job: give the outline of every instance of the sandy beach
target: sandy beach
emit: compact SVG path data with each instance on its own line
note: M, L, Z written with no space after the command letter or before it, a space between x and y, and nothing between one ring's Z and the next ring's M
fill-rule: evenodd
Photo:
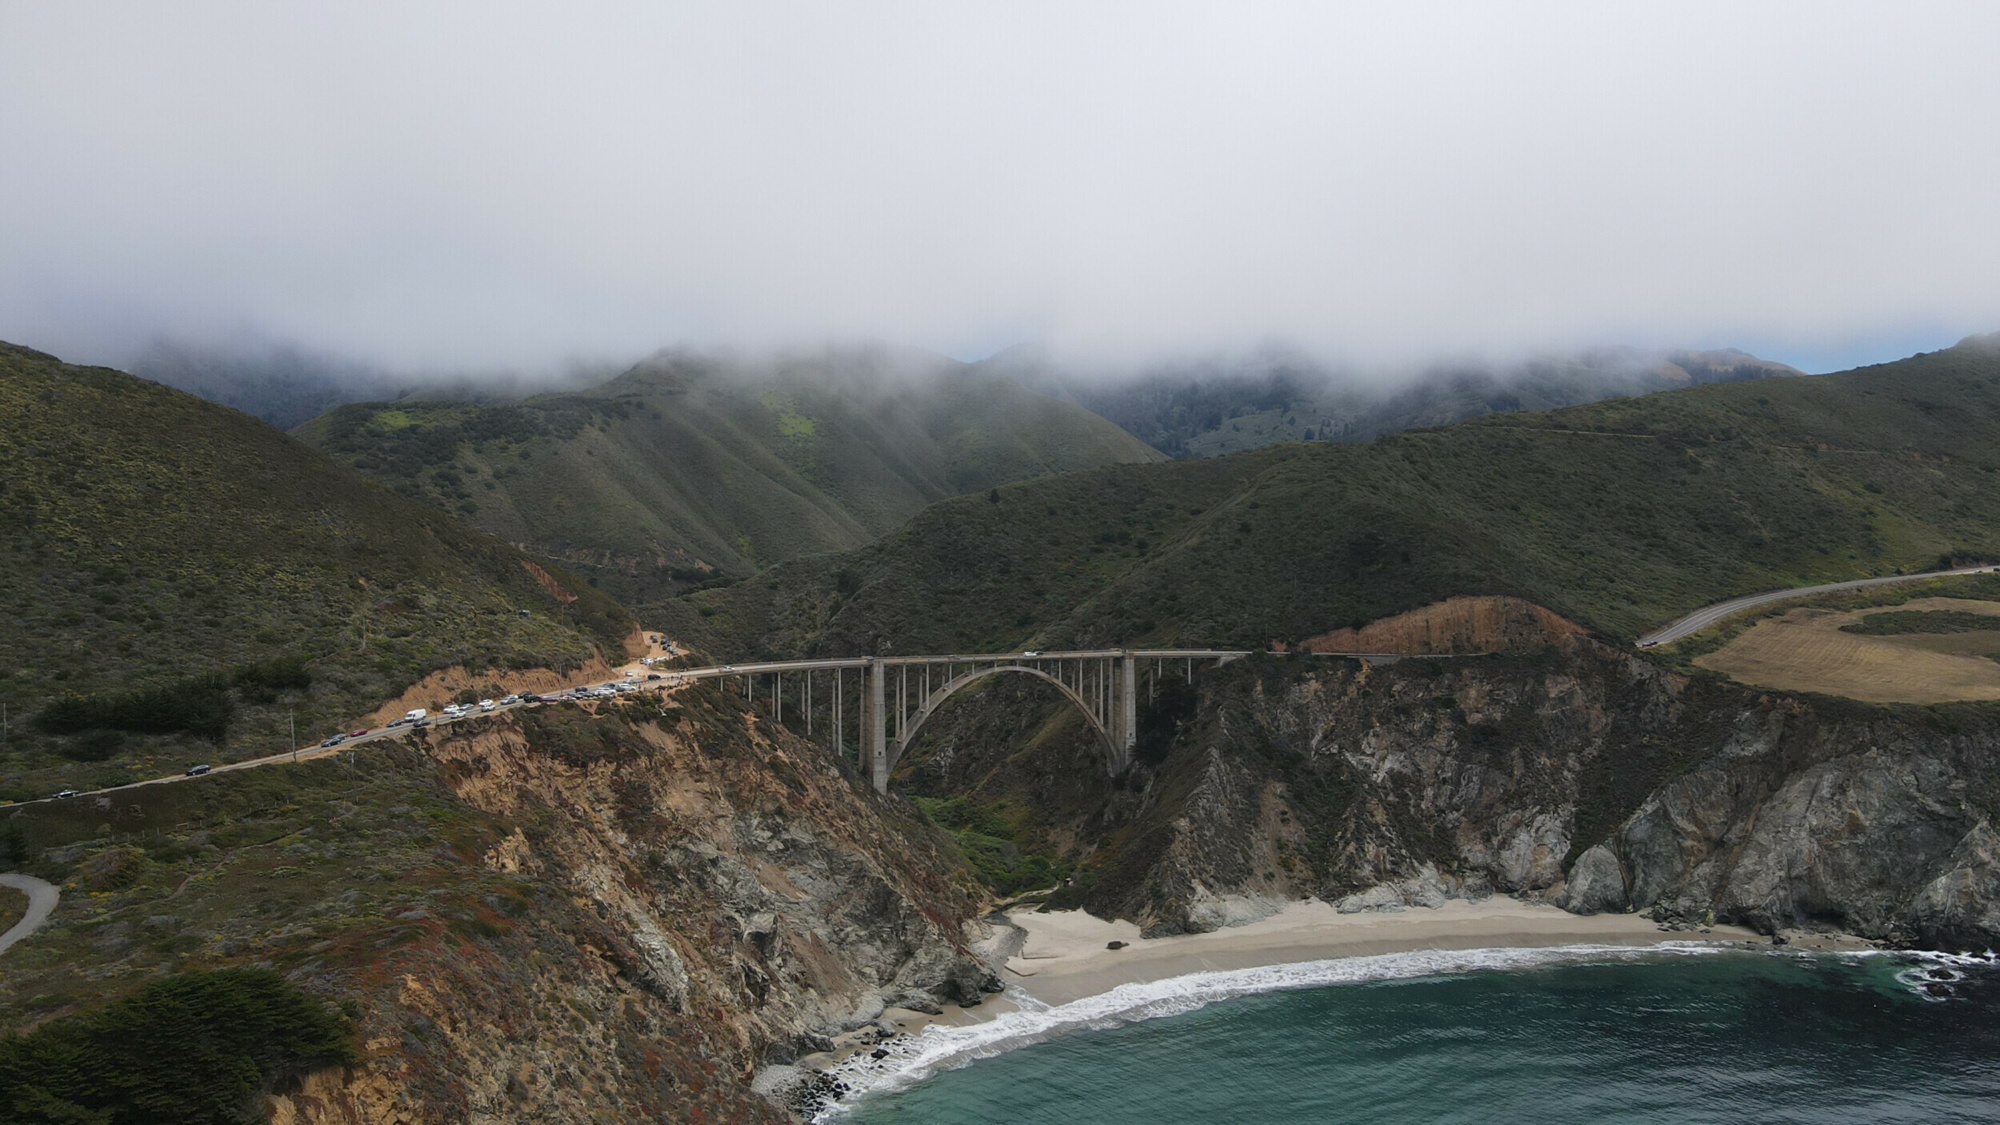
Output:
M1504 956L1452 956L1466 950L1518 951L1577 946L1647 947L1669 943L1705 942L1769 948L1769 938L1737 925L1668 930L1641 914L1573 915L1558 908L1498 896L1476 903L1454 900L1440 907L1342 914L1321 900L1296 901L1260 920L1207 933L1144 939L1134 923L1099 919L1081 911L1018 910L993 919L1002 924L983 945L990 956L1010 949L1001 972L1009 990L969 1009L948 1005L936 1016L898 1007L887 1009L879 1023L835 1038L833 1050L800 1060L800 1071L829 1071L838 1081L861 1087L917 1080L964 1051L990 1051L1005 1043L1027 1043L1060 1023L1091 1023L1145 1009L1151 1000L1146 986L1195 974L1226 973L1393 954L1442 954L1427 961L1448 972L1483 964L1531 963ZM1799 949L1865 948L1868 943L1838 935L1796 935L1789 940ZM1245 983L1190 983L1190 989L1231 992ZM1342 978L1323 966L1298 975L1300 981ZM1141 986L1141 993L1120 996L1112 991L1126 985ZM1248 983L1254 991L1273 985Z
M1643 945L1692 940L1768 943L1768 939L1746 928L1719 925L1702 930L1667 932L1642 914L1578 916L1553 907L1497 897L1474 903L1453 900L1438 908L1342 914L1323 901L1296 902L1264 920L1206 933L1143 940L1132 922L1100 920L1081 911L1016 913L1007 917L1028 935L1019 952L1007 960L1005 978L1045 1004L1058 1005L1135 982L1158 980L1193 973L1422 950L1547 947L1578 944ZM1107 948L1111 942L1127 943L1122 949Z

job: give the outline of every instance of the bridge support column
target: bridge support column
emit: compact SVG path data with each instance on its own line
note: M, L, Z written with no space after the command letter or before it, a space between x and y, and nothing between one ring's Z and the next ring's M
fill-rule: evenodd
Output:
M871 661L868 667L867 701L863 711L867 729L866 744L870 755L872 783L878 794L886 795L889 781L889 764L887 742L886 685L886 666L878 661Z
M1133 749L1136 744L1136 673L1137 659L1127 649L1117 656L1113 692L1112 739L1119 752L1117 768L1121 770L1130 763Z

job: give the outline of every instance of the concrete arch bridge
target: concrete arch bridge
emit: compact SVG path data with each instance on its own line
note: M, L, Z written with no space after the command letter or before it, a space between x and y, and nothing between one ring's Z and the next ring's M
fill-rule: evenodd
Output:
M823 733L835 755L845 757L851 730L876 791L886 793L891 772L924 725L950 697L974 682L1002 673L1034 676L1056 687L1068 703L1079 710L1105 750L1107 769L1115 774L1129 765L1137 734L1137 701L1142 688L1150 694L1164 676L1181 675L1191 682L1196 665L1224 663L1248 655L1248 650L1185 649L1077 651L966 655L862 657L723 665L665 673L670 684L700 679L738 679L745 695L782 723L787 701L787 679L795 715L801 711L808 736ZM1384 654L1341 654L1381 659L1401 659Z

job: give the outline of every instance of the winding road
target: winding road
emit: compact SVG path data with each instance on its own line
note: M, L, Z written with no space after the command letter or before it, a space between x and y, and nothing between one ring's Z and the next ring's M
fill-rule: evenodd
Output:
M0 884L21 890L28 895L29 905L22 919L0 936L0 954L41 927L55 908L60 896L55 886L33 876L11 873L0 873Z
M1637 640L1639 648L1650 648L1680 640L1741 611L1773 602L1875 586L1977 574L2000 573L2000 564L1871 578L1779 590L1739 597L1705 607ZM553 692L541 699L546 702L563 702L590 688L626 685L655 689L705 678L851 666L858 668L870 662L861 658L841 660L794 661L677 669L635 682L636 672L626 678ZM365 741L400 736L415 729L398 723L352 736L331 747L316 746L213 767L212 774L325 757ZM956 663L1041 657L1044 653L973 657L951 656L888 658L893 663ZM180 774L71 795L69 800L190 779ZM1161 650L1143 655L1170 657L1240 656L1241 652ZM1062 658L1115 655L1115 649L1102 652L1046 654L1049 658ZM0 951L24 934L19 926L0 939ZM53 908L55 888L40 884L46 890L48 906ZM434 715L430 721L437 725L454 721L453 717ZM494 708L502 711L529 705L523 701ZM10 881L24 876L0 876L0 882L16 885ZM490 712L474 711L456 718L470 718ZM66 798L24 800L23 805ZM39 917L31 907L30 916L39 926Z
M2000 566L1984 565L1976 567L1872 578L1781 590L1739 597L1701 609L1639 639L1638 648L1649 648L1679 640L1746 609L1772 602L1867 587L1956 576L2000 572Z

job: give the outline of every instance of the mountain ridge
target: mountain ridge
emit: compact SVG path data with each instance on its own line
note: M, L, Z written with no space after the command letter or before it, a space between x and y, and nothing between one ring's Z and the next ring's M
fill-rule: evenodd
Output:
M1464 594L1519 596L1612 637L1627 637L1730 594L1927 567L1944 554L2000 554L2000 346L1982 336L1943 351L1832 375L1718 384L1533 414L1492 416L1350 444L1281 444L1216 458L1104 469L999 489L1000 504L946 501L859 553L794 563L729 591L710 591L647 608L649 618L736 657L814 651L906 651L1181 643L1252 647L1324 633Z
M294 718L301 738L313 740L436 668L452 665L578 667L600 652L619 653L632 624L625 609L564 572L553 575L565 598L528 571L522 553L427 506L400 497L258 420L195 396L106 368L78 367L28 348L0 347L0 550L12 577L0 595L0 694L14 719L0 769L0 791L11 797L43 796L61 781L90 789L145 771L179 770L191 760L283 750ZM61 723L22 723L63 699L74 700Z
M943 357L877 348L793 353L770 359L663 352L599 387L505 404L410 402L345 405L297 429L298 437L411 495L438 504L525 548L572 566L628 600L649 600L712 578L745 576L763 565L806 554L860 546L937 500L1036 475L1161 456L1103 419Z

